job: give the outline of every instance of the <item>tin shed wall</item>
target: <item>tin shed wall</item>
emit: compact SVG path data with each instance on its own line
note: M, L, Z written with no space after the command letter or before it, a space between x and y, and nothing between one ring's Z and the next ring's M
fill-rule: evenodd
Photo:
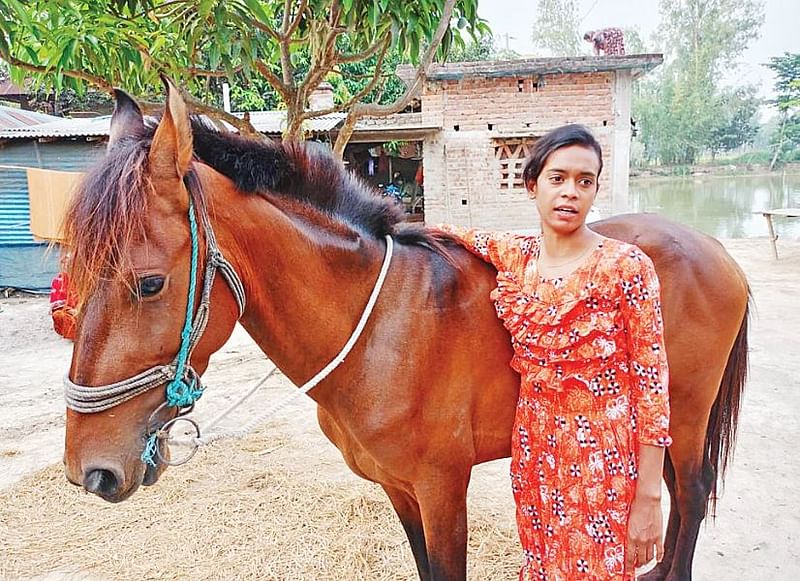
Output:
M58 251L47 252L47 244L35 241L30 230L30 208L26 170L0 168L0 288L10 287L31 290L47 290L51 280L58 271ZM0 145L0 166L12 166L33 167L66 171L83 171L105 153L105 143L70 140L41 143L31 140L13 140Z

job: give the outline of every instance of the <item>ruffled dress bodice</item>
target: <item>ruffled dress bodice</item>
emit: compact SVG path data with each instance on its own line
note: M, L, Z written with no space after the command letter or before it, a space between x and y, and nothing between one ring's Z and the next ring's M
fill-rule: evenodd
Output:
M498 271L497 286L491 293L498 315L511 335L515 354L511 366L520 373L523 379L523 387L561 391L567 386L576 382L588 386L588 371L625 351L618 348L625 340L615 281L608 273L613 270L613 254L606 253L606 245L612 241L603 241L572 274L561 278L544 278L539 275L537 265L539 244L532 245L532 251L520 260L517 269Z

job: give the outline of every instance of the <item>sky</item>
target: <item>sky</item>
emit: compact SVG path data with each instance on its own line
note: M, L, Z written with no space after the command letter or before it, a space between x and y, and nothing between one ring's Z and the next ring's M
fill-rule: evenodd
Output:
M737 83L754 84L759 88L759 97L774 98L773 86L775 81L772 71L763 66L771 56L780 56L785 52L800 52L800 0L765 0L765 18L760 37L751 44L741 57L741 67L725 75L724 84L733 85ZM578 14L581 19L580 30L584 31L612 26L636 29L648 45L649 39L660 23L659 0L578 0ZM533 55L535 51L531 41L531 34L535 19L538 0L480 0L478 12L480 16L488 21L497 42L501 47L507 46L524 56ZM587 42L587 55L591 47Z

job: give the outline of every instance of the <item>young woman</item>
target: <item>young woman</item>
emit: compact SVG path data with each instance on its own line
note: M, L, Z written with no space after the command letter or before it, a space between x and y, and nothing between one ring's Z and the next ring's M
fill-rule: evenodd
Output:
M586 226L585 219L597 195L602 162L600 145L585 127L569 124L537 140L524 171L524 180L541 216L541 235L535 238L443 226L474 253L498 268L497 288L491 293L498 315L510 333L515 353L511 365L522 377L512 441L511 476L524 559L520 580L633 579L635 568L662 556L661 473L665 446L669 445L668 375L657 277L651 260L635 246L600 236Z

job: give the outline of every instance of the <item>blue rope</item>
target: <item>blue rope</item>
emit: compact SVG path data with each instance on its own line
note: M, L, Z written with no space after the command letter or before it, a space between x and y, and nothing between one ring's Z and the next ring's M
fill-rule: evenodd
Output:
M193 328L194 303L196 291L199 247L199 238L196 218L193 203L190 195L189 202L189 220L191 239L191 255L188 296L185 320L181 336L181 345L177 356L175 378L167 385L166 392L167 404L171 407L189 407L203 395L203 389L196 387L196 378L189 379L186 369L189 353L191 336ZM149 436L141 457L142 461L152 466L156 466L155 457L157 450L157 434L153 433Z
M186 375L186 366L189 353L194 311L198 264L198 232L196 219L191 198L189 204L189 218L191 237L191 252L190 275L185 323L181 335L181 345L177 357L175 377L168 385L166 391L167 404L172 407L187 407L194 403L202 394L202 389L195 389L195 381L188 383Z

